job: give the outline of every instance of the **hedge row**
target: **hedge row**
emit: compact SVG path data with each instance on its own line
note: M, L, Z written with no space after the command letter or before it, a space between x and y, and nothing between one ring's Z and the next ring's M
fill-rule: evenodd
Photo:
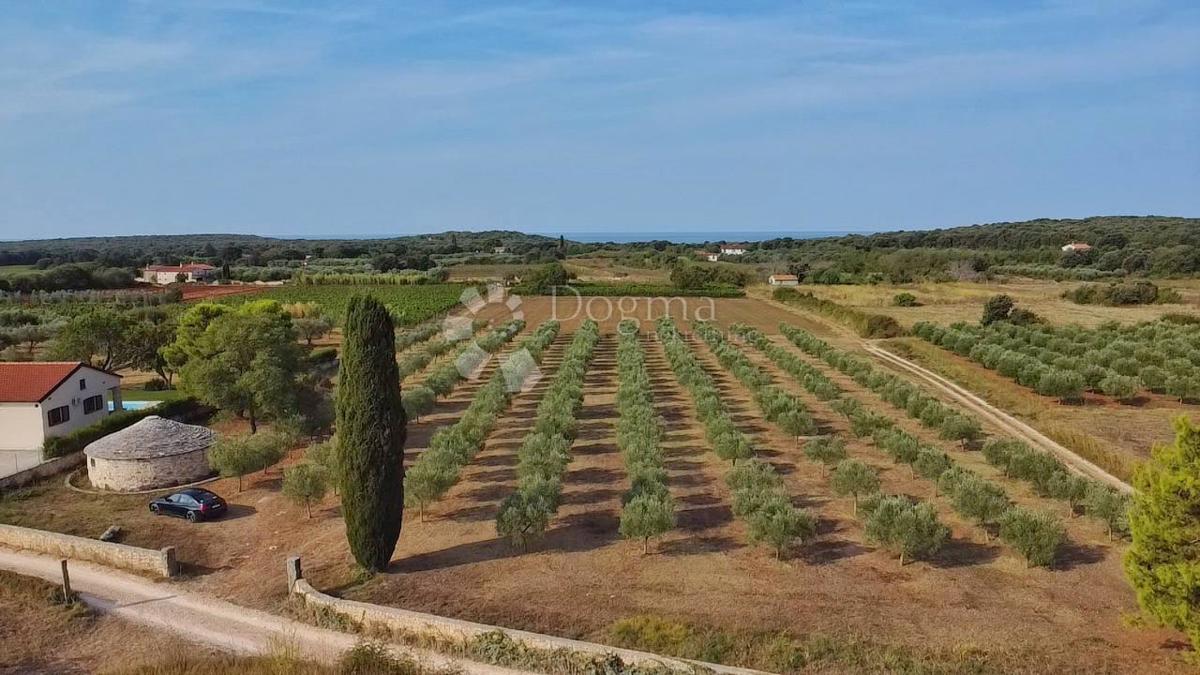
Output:
M502 365L477 393L471 403L454 425L440 429L432 436L428 447L405 473L404 490L406 506L415 506L420 510L422 517L426 506L442 497L457 481L462 468L482 447L498 416L508 405L511 394ZM539 326L532 335L521 343L520 348L528 350L535 362L539 362L545 349L557 336L559 329L558 321L547 321Z
M559 506L561 497L561 478L570 459L570 448L577 432L577 416L582 406L584 377L599 336L598 323L588 319L577 330L551 383L539 404L533 429L524 439L517 453L517 489L501 503L496 520L496 528L498 535L523 548L542 535Z
M624 496L619 530L624 537L643 540L643 552L647 552L649 539L667 532L675 526L675 505L667 487L667 475L661 443L663 434L661 421L654 411L650 380L638 334L637 322L627 320L620 322L618 343L617 440L631 486Z
M89 444L98 439L125 428L151 415L175 419L193 419L207 409L191 397L169 401L165 401L149 408L113 412L92 425L82 428L63 436L46 438L42 447L42 455L44 460L65 456L82 450Z
M766 419L774 424L784 432L794 437L810 435L816 432L816 425L809 411L800 399L774 384L770 375L751 362L739 348L727 340L719 329L707 322L695 322L693 326L695 331L710 347L723 367L740 380L751 392L755 402Z
M677 380L691 393L697 414L704 427L709 443L719 458L731 460L733 465L725 480L733 492L733 513L747 523L751 541L771 545L779 558L792 542L805 540L815 534L815 518L808 512L792 505L783 489L782 480L771 465L751 458L754 452L749 440L734 424L722 402L722 397L711 377L699 363L671 320L664 316L657 322L657 332ZM739 465L738 459L750 460Z
M886 338L898 336L904 333L903 329L895 319L889 316L865 312L844 306L834 302L814 296L811 292L801 292L793 288L777 288L773 293L773 298L778 301L798 306L827 316L854 329L861 338Z
M407 417L413 421L435 409L436 398L448 395L465 378L464 371L469 372L483 363L473 363L472 359L481 359L493 353L509 342L525 325L524 320L513 320L472 343L460 347L454 358L449 360L426 377L421 384L406 388L402 395L402 401Z

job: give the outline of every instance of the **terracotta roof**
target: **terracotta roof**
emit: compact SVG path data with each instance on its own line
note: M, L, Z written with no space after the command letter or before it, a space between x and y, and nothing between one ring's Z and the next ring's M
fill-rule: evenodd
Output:
M769 276L771 279L782 280L798 280L798 277L796 275L788 274L774 274Z
M87 367L119 378L121 376L78 362L0 362L0 402L11 403L34 403L42 401L79 368Z
M163 272L185 272L206 271L215 270L215 267L207 264L197 263L192 264L187 264L179 266L152 265L145 268L146 271Z

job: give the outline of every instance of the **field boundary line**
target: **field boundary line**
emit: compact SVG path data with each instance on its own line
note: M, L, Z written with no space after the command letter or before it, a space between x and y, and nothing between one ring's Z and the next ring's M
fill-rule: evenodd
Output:
M875 344L864 340L863 345L868 353L885 362L898 367L922 379L972 411L1020 438L1058 457L1075 473L1101 481L1125 494L1132 494L1132 486L1046 436L1028 424L997 408L969 390L938 374Z

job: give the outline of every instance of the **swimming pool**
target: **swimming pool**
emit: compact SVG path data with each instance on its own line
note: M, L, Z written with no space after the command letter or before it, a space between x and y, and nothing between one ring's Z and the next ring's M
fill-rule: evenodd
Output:
M131 400L125 400L122 405L125 410L143 410L158 405L161 401ZM109 405L110 412L114 409L113 403L110 400Z

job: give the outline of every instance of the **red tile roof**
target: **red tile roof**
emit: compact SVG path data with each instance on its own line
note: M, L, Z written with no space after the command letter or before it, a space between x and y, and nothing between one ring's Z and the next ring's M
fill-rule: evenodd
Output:
M14 402L31 403L42 401L78 369L82 367L91 367L79 362L0 362L0 402L10 403ZM105 371L100 371L117 377L121 376Z
M215 270L215 267L207 264L197 263L175 266L153 265L145 267L145 271L163 272L181 272L185 273L199 271L208 271Z

